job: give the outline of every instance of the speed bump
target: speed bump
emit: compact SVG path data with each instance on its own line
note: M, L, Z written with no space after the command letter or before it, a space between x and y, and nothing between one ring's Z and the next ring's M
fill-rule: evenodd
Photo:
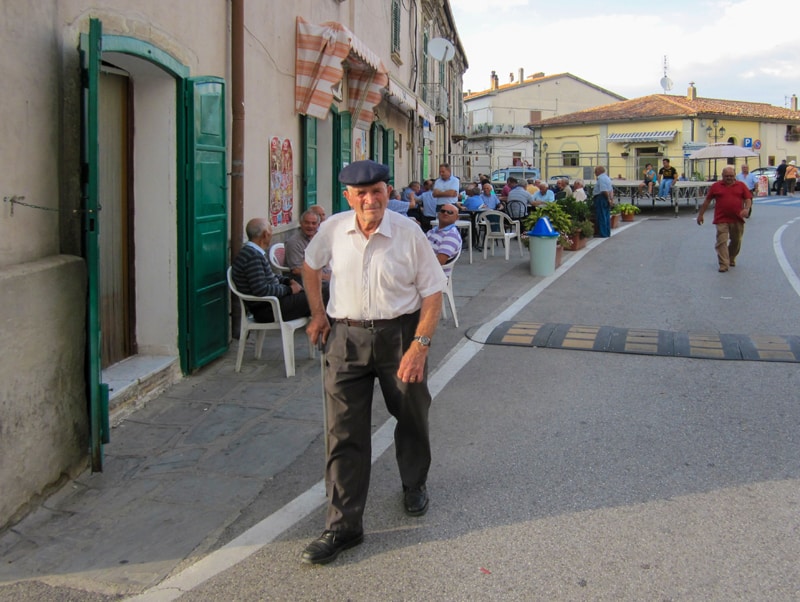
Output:
M790 362L800 362L800 335L754 335L686 332L606 326L597 326L516 321L506 321L497 325L483 342L486 344L609 352L661 356L732 360ZM478 329L474 328L466 334L470 339Z

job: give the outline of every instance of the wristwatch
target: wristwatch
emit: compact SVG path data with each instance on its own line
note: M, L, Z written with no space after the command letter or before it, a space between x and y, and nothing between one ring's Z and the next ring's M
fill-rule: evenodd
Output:
M431 344L431 338L426 336L415 336L414 335L413 340L418 342L420 344L425 347L429 347Z

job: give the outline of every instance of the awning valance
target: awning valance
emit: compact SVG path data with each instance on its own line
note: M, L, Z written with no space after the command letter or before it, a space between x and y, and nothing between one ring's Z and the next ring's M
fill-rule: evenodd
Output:
M429 123L431 127L435 124L435 114L432 108L420 100L417 100L417 112L419 116L420 116Z
M347 63L348 109L352 115L354 127L368 130L374 118L373 108L382 100L382 90L388 86L388 74L379 57L342 25L336 22L327 22L320 25L309 24L297 16L296 25L296 82L295 86L296 112L325 120L335 97L331 88L341 81L345 75L344 63Z
M406 110L415 111L417 104L416 95L390 76L386 96L388 102Z
M656 142L669 141L673 140L677 133L677 130L670 130L668 131L634 132L626 133L616 133L608 135L608 141L624 143L629 142Z

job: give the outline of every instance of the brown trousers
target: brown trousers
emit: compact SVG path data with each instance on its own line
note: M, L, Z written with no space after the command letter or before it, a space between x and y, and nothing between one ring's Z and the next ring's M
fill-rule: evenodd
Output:
M744 228L744 223L738 222L732 223L720 223L716 224L717 233L715 246L719 263L719 267L727 269L731 265L735 265L735 260L740 251Z
M427 365L422 383L403 383L397 376L400 360L412 341L419 318L419 312L395 319L392 323L374 329L334 322L327 344L325 386L327 402L328 442L326 469L326 487L328 502L326 529L341 531L362 530L362 519L368 493L371 465L371 423L374 386L377 377L388 410L397 421L394 434L396 458L403 486L412 488L425 484L431 460L428 415L431 399L427 384Z

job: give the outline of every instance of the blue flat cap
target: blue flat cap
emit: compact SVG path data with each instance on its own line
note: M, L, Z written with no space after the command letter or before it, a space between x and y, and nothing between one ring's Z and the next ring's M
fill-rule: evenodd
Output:
M354 161L340 171L338 178L342 184L353 186L368 185L378 182L388 182L390 178L390 172L388 166L371 160Z

